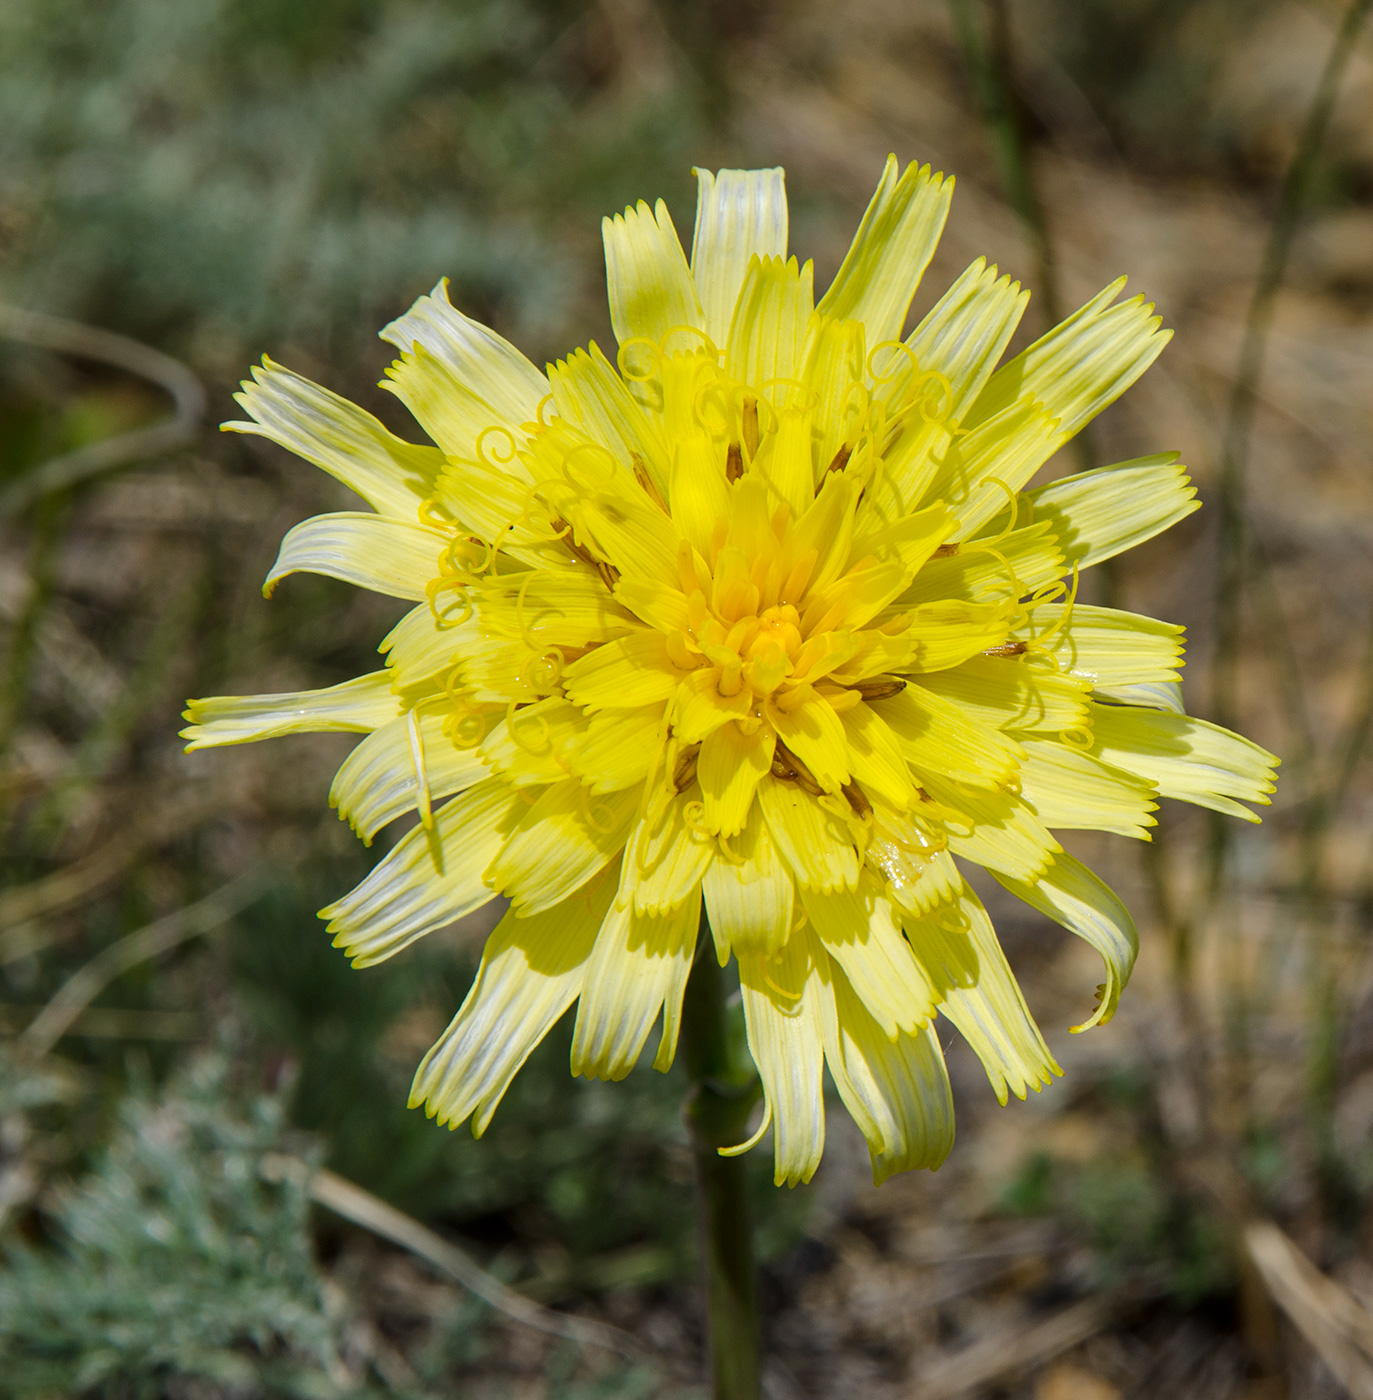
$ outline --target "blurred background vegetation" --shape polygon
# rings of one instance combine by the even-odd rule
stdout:
[[[1092,583],[1097,596],[1189,626],[1188,709],[1233,722],[1288,760],[1265,826],[1238,832],[1168,811],[1153,846],[1074,842],[1131,899],[1144,939],[1134,987],[1111,1026],[1070,1039],[1100,971],[1024,908],[996,910],[1006,946],[1068,1077],[1030,1103],[997,1110],[975,1065],[952,1052],[961,1141],[944,1170],[871,1188],[863,1148],[840,1113],[814,1187],[780,1194],[755,1153],[764,1247],[770,1396],[1312,1398],[1373,1385],[1373,782],[1364,755],[1373,709],[1373,38],[1352,45],[1318,153],[1288,179],[1346,7],[1329,0],[391,0],[5,0],[0,18],[0,1396],[636,1396],[701,1393],[692,1195],[675,1079],[642,1068],[618,1087],[569,1080],[565,1033],[538,1051],[480,1144],[404,1109],[412,1067],[463,996],[485,926],[458,927],[367,973],[347,969],[312,914],[375,861],[324,806],[341,735],[183,757],[176,734],[185,697],[323,686],[365,670],[398,605],[301,575],[264,603],[258,589],[286,527],[344,503],[341,488],[271,446],[214,433],[247,366],[265,351],[409,430],[375,381],[388,359],[373,332],[444,275],[458,304],[544,359],[608,333],[598,218],[635,198],[662,195],[689,234],[695,165],[786,165],[795,249],[831,275],[890,149],[958,174],[954,216],[914,313],[980,252],[1036,289],[1021,341],[1125,271],[1179,333],[1160,363],[1082,445],[1093,464],[1178,448],[1210,507]],[[498,1286],[485,1302],[358,1215],[309,1205],[307,1178],[262,1170],[285,1159],[325,1167],[464,1250]],[[187,369],[207,396],[201,425],[69,485],[93,450],[165,419],[169,386],[194,408]],[[501,1281],[538,1304],[622,1330],[591,1346],[499,1306]],[[1272,217],[1300,214],[1279,291],[1251,315]],[[1262,332],[1263,370],[1249,401],[1233,392],[1246,324]]]

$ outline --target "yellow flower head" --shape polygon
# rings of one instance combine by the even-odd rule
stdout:
[[[1140,376],[1169,339],[1140,297],[1118,303],[1119,281],[999,369],[1029,295],[979,258],[903,341],[903,320],[945,222],[953,181],[891,159],[834,284],[814,303],[811,266],[789,258],[782,170],[702,172],[690,262],[661,201],[603,223],[615,358],[592,345],[541,372],[508,343],[451,307],[443,284],[381,333],[402,352],[387,380],[437,446],[404,443],[364,411],[267,360],[238,398],[251,420],[225,426],[269,437],[337,476],[373,508],[307,519],[288,534],[266,584],[308,569],[417,603],[382,643],[386,668],[324,691],[192,702],[191,748],[324,728],[368,733],[339,771],[330,798],[365,840],[408,812],[420,819],[358,887],[324,911],[336,945],[365,967],[503,894],[509,901],[467,1000],[417,1072],[412,1099],[445,1123],[483,1129],[530,1050],[576,1001],[572,1072],[614,1080],[630,1071],[661,1015],[656,1068],[671,1064],[703,898],[720,960],[737,959],[750,1049],[762,1079],[779,1183],[809,1180],[823,1148],[823,1066],[870,1143],[876,1177],[941,1162],[952,1146],[952,1107],[936,1022],[945,1016],[972,1044],[1002,1102],[1059,1072],[957,859],[981,865],[1016,895],[1089,941],[1107,965],[1094,1024],[1111,1016],[1136,954],[1135,928],[1117,897],[1055,841],[1053,828],[1097,828],[1145,839],[1160,794],[1255,819],[1238,801],[1267,802],[1276,759],[1242,738],[1182,713],[1180,627],[1075,601],[1078,572],[1160,532],[1198,506],[1173,453],[1139,459],[1024,489],[1049,456]]]

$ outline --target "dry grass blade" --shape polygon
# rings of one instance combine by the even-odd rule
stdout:
[[[906,1395],[906,1400],[952,1400],[1018,1372],[1034,1368],[1077,1346],[1108,1327],[1120,1312],[1121,1302],[1118,1298],[1090,1298],[1067,1307],[1042,1320],[988,1338],[950,1356],[944,1356],[924,1365]]]
[[[153,457],[184,445],[195,436],[204,412],[207,396],[198,378],[181,362],[128,337],[91,326],[12,307],[0,306],[0,337],[107,363],[162,387],[174,402],[173,416],[151,426],[123,433],[48,460],[0,492],[0,520],[14,515],[43,496],[132,461]]]
[[[79,1014],[64,1034],[99,1038],[186,1041],[197,1039],[203,1025],[202,1017],[192,1012],[106,1008],[88,1008]],[[32,1021],[34,1010],[39,1008],[0,1003],[0,1033],[17,1034]]]
[[[227,921],[258,896],[262,888],[262,876],[254,871],[240,876],[207,897],[130,934],[105,949],[68,979],[18,1038],[19,1052],[35,1059],[47,1053],[100,991],[127,970]]]
[[[129,840],[127,834],[120,834],[81,859],[37,880],[0,893],[0,964],[8,960],[8,947],[3,935],[14,926],[42,915],[54,913],[87,897],[117,875],[138,852],[138,844]]]
[[[273,1153],[262,1160],[262,1174],[270,1180],[296,1179],[303,1183],[314,1201],[348,1220],[419,1256],[496,1310],[530,1328],[583,1345],[612,1351],[631,1359],[642,1360],[646,1351],[636,1338],[618,1328],[587,1319],[570,1316],[542,1306],[500,1282],[474,1262],[463,1250],[377,1197],[327,1169],[313,1169],[295,1157]]]
[[[1316,1268],[1278,1226],[1265,1220],[1248,1223],[1243,1234],[1245,1248],[1273,1298],[1334,1375],[1356,1400],[1373,1400],[1373,1316],[1343,1288]]]

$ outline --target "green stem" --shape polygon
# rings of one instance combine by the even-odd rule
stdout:
[[[702,934],[683,1003],[682,1048],[691,1084],[683,1110],[691,1137],[700,1196],[702,1252],[708,1292],[709,1332],[714,1400],[758,1400],[760,1393],[759,1341],[753,1237],[746,1165],[742,1157],[722,1157],[718,1149],[746,1140],[749,1121],[761,1088],[746,1055],[737,1053],[730,1032],[724,980],[703,911]]]

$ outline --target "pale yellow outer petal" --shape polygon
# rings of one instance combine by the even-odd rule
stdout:
[[[1183,653],[1183,628],[1148,616],[1075,603],[1069,623],[1046,647],[1064,671],[1095,686],[1177,681]],[[1035,608],[1033,633],[1052,630],[1062,617],[1065,604],[1051,603]]]
[[[984,258],[978,258],[959,276],[907,339],[921,372],[937,371],[949,381],[951,400],[947,406],[949,418],[957,422],[982,389],[1011,338],[1031,295],[1007,276],[998,277],[996,266],[988,267]],[[905,388],[905,378],[894,379],[892,389]]]
[[[377,593],[412,600],[425,600],[427,584],[438,576],[438,556],[450,544],[451,535],[422,525],[366,513],[348,512],[311,517],[292,528],[283,539],[278,556],[265,581],[263,591],[268,596],[283,577],[301,571],[330,576]]]
[[[863,879],[856,891],[838,891],[828,894],[802,889],[801,898],[813,929],[832,961],[840,965],[858,997],[890,1041],[900,1032],[910,1034],[927,1023],[940,997],[923,969],[916,960],[895,919],[893,907],[871,880]]]
[[[571,1073],[595,1079],[621,1080],[635,1065],[654,1023],[669,1001],[672,1005],[666,1020],[675,1028],[696,945],[699,920],[699,900],[688,900],[662,918],[640,914],[616,901],[606,914],[584,972],[571,1052]]]
[[[541,786],[560,781],[569,776],[569,770],[559,756],[562,745],[586,728],[587,720],[578,708],[560,697],[552,696],[537,701],[511,713],[494,725],[479,746],[478,753],[491,770],[515,787]]]
[[[1031,886],[997,875],[998,880],[1020,898],[1081,937],[1101,954],[1108,978],[1100,989],[1097,1010],[1089,1020],[1072,1028],[1076,1033],[1111,1019],[1132,970],[1138,951],[1138,936],[1132,918],[1120,899],[1089,868],[1065,853],[1059,853],[1051,867]]]
[[[423,1105],[428,1115],[453,1128],[475,1112],[473,1131],[478,1137],[486,1128],[503,1094],[528,1056],[577,997],[598,930],[613,899],[615,880],[606,878],[555,907],[525,919],[508,912],[488,939],[479,972],[460,1010],[439,1041],[427,1053],[416,1072],[410,1096],[410,1107]]]
[[[1047,827],[1061,829],[1097,829],[1140,839],[1149,839],[1148,829],[1156,824],[1155,786],[1124,769],[1114,768],[1078,749],[1051,740],[1024,740],[1025,757],[1020,768],[1021,797]]]
[[[1275,768],[1281,760],[1250,740],[1209,722],[1173,713],[1122,706],[1092,704],[1093,756],[1133,773],[1156,785],[1160,794],[1256,822],[1260,818],[1240,804],[1245,801],[1268,805],[1275,786]]]
[[[731,844],[736,860],[716,856],[707,867],[702,885],[710,924],[721,966],[726,965],[731,950],[758,952],[770,956],[778,952],[792,932],[796,888],[790,870],[783,861],[757,806],[753,807],[747,825]]]
[[[417,807],[420,793],[408,720],[404,716],[380,727],[353,750],[336,774],[329,795],[330,803],[368,845],[383,826]],[[435,801],[459,792],[489,776],[489,771],[475,750],[457,748],[443,731],[443,714],[430,710],[417,715],[417,729],[424,765],[424,778],[429,800]]]
[[[690,268],[704,313],[704,328],[721,350],[725,348],[735,307],[751,257],[786,257],[789,220],[783,169],[778,167],[758,170],[725,169],[715,172],[699,168],[693,170],[698,180],[698,202]]]
[[[959,908],[965,927],[959,932],[933,919],[907,922],[906,928],[916,956],[944,997],[938,1012],[952,1022],[981,1060],[1000,1102],[1004,1105],[1010,1092],[1023,1099],[1029,1089],[1045,1087],[1052,1076],[1062,1073],[1042,1037],[1002,951],[989,918],[972,889],[965,887]]]
[[[927,772],[922,774],[922,784],[934,799],[956,813],[969,825],[965,828],[951,824],[949,831],[949,847],[955,855],[1024,881],[1033,881],[1049,864],[1062,847],[1024,801],[1006,791],[981,791],[951,784],[947,779]]]
[[[440,623],[427,603],[413,609],[403,617],[383,640],[377,649],[386,655],[392,684],[399,696],[407,705],[423,695],[430,695],[442,687],[444,679],[456,663],[460,643],[468,642],[477,635],[477,620],[474,613],[457,625],[448,626]],[[458,608],[453,615],[460,618],[466,609]]]
[[[1121,395],[1147,369],[1171,338],[1172,332],[1159,330],[1161,319],[1152,315],[1153,307],[1138,296],[1117,305],[1110,305],[1125,283],[1123,276],[1011,361],[997,370],[969,412],[967,427],[987,420],[1027,393],[1041,401],[1050,414],[1060,420],[1061,440],[1066,440]]]
[[[1177,454],[1169,452],[1128,461],[1063,478],[1029,493],[1036,520],[1048,521],[1063,550],[1066,564],[1086,568],[1140,544],[1182,520],[1202,506]]]
[[[981,527],[1007,507],[1006,488],[1014,492],[1023,488],[1063,441],[1059,421],[1046,406],[1026,394],[998,414],[980,423],[955,442],[927,493],[945,500],[960,523],[952,538],[959,541],[971,539]]]
[[[221,696],[190,700],[184,716],[193,723],[180,734],[189,740],[186,750],[245,743],[297,733],[334,731],[371,732],[401,715],[401,707],[391,688],[391,674],[383,669],[325,689],[250,696]]]
[[[768,257],[750,261],[730,326],[726,358],[727,371],[738,381],[775,395],[776,387],[765,389],[772,381],[794,378],[801,366],[807,331],[813,311],[813,270],[810,261],[799,268],[795,258]]]
[[[1013,571],[1017,594],[1029,593],[1065,574],[1064,555],[1047,521],[1037,521],[1012,532],[995,545],[995,554],[968,541],[952,557],[934,559],[921,570],[899,602],[905,604],[952,598],[981,602],[1006,595],[1013,585],[1007,570]],[[995,516],[986,529],[994,533],[999,522]]]
[[[657,343],[670,330],[680,325],[703,326],[704,315],[692,276],[665,203],[660,199],[653,210],[642,200],[622,214],[602,220],[611,322],[620,345],[640,336]],[[630,363],[640,363],[638,355]]]
[[[822,1024],[824,991],[815,967],[811,943],[804,930],[788,941],[778,955],[744,954],[739,957],[740,981],[749,1048],[763,1085],[766,1104],[771,1116],[774,1143],[775,1183],[791,1185],[810,1180],[818,1166],[824,1147],[823,1057]]]
[[[418,347],[442,365],[463,394],[487,405],[492,416],[476,430],[495,422],[516,426],[535,417],[538,403],[549,390],[545,377],[520,351],[495,332],[453,308],[448,298],[448,279],[442,279],[428,296],[419,297],[409,311],[389,324],[380,332],[380,336],[406,353],[416,353]]]
[[[876,1185],[899,1171],[938,1168],[953,1147],[954,1115],[950,1083],[934,1025],[925,1026],[913,1035],[899,1034],[894,1041],[884,1033],[839,968],[830,963],[831,998],[822,1021],[826,1061],[843,1102],[868,1142]]]
[[[460,918],[489,902],[496,892],[482,877],[486,865],[500,847],[515,807],[520,804],[507,785],[492,779],[472,787],[436,812],[432,832],[419,825],[410,831],[355,889],[319,912],[335,942],[361,968],[388,958],[417,939]]]
[[[616,793],[593,798],[579,781],[571,778],[548,787],[529,808],[520,800],[523,813],[485,873],[490,885],[511,899],[513,911],[524,918],[542,911],[566,899],[614,859],[624,845],[638,805],[638,792]]]
[[[940,774],[949,779],[982,788],[1000,788],[1014,774],[1023,752],[1022,746],[939,693],[912,682],[896,696],[871,702],[871,709],[884,722],[897,741],[906,760],[923,772]]]
[[[816,309],[835,318],[862,321],[866,326],[869,347],[899,337],[911,301],[942,233],[952,194],[953,181],[911,162],[899,177],[896,156],[889,156],[882,178],[838,273]]]
[[[701,805],[693,787],[669,801],[665,812],[650,810],[633,828],[628,838],[626,871],[619,896],[620,900],[631,899],[636,912],[657,915],[666,914],[695,895],[714,853],[715,845],[697,825],[687,823],[688,811]]]
[[[376,418],[359,407],[264,357],[263,367],[255,367],[235,399],[254,421],[225,422],[223,430],[265,436],[336,477],[382,514],[408,521],[414,520],[419,506],[431,493],[444,459],[439,449],[407,443],[390,433]]]
[[[586,350],[578,350],[549,368],[549,379],[557,414],[579,426],[591,439],[607,449],[625,467],[638,457],[662,497],[667,495],[671,458],[658,421],[636,400],[626,384],[593,341]]]
[[[1019,658],[974,656],[953,669],[920,675],[919,687],[957,705],[969,718],[997,729],[1007,729],[1020,734],[1043,730],[1055,732],[1082,727],[1089,718],[1090,685],[1086,680],[1061,674]]]

